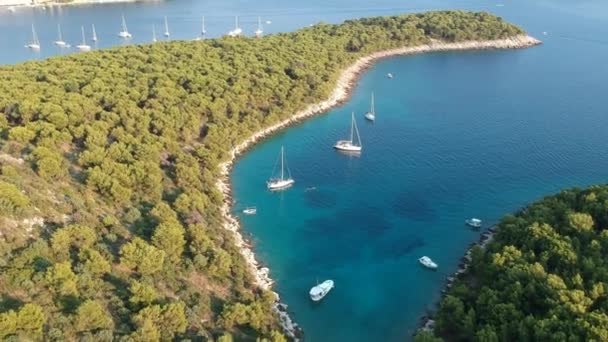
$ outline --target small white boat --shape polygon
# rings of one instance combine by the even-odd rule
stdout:
[[[235,28],[227,33],[228,36],[231,37],[237,37],[241,35],[242,33],[242,29],[239,27],[238,22],[238,16],[235,16]]]
[[[95,26],[96,25],[92,24],[92,39],[90,39],[94,42],[97,42],[98,40],[98,38],[96,32]]]
[[[350,152],[360,152],[362,149],[362,147],[358,130],[353,111],[351,121],[350,140],[340,140],[335,143],[334,148],[341,151]],[[355,144],[354,138],[354,133],[356,133],[357,141]]]
[[[40,49],[40,43],[34,26],[32,23],[32,40],[29,44],[25,45],[25,47],[35,51],[39,51]]]
[[[438,266],[434,261],[433,263],[432,259],[426,256],[424,256],[418,259],[421,264],[426,267],[430,269],[437,269],[438,267]]]
[[[166,15],[164,18],[164,22],[165,26],[164,36],[168,38],[169,36],[170,38],[170,33],[168,23]]]
[[[58,25],[58,40],[54,42],[54,44],[60,47],[66,47],[67,45],[67,43],[63,40],[62,35],[61,27],[59,23]]]
[[[122,21],[121,30],[118,35],[119,37],[127,39],[127,38],[131,38],[132,36],[128,31],[127,25],[126,22],[124,15],[122,15]]]
[[[386,76],[388,77],[386,78],[392,79],[393,77],[394,76],[390,73],[389,72]]]
[[[325,297],[331,290],[334,286],[334,284],[333,280],[326,280],[326,281],[311,288],[310,292],[309,290],[310,298],[314,301],[319,301]]]
[[[269,25],[270,24],[271,24],[273,23],[269,20],[268,19],[265,23]]]
[[[473,227],[474,228],[479,228],[482,226],[482,222],[480,219],[476,218],[473,218],[465,220],[465,223],[469,226]]]
[[[371,98],[371,107],[369,112],[368,112],[364,115],[365,119],[369,120],[370,121],[375,121],[375,112],[374,99],[374,95],[372,91]]]
[[[257,208],[255,207],[249,207],[243,210],[243,212],[244,214],[249,215],[255,215],[257,212]]]
[[[15,13],[15,11],[16,11],[14,7],[10,6],[12,7],[8,7],[7,10],[7,11],[11,13]]]
[[[258,18],[258,26],[256,31],[255,32],[255,36],[257,37],[261,37],[263,35],[263,31],[261,22],[261,18],[259,16]]]
[[[272,191],[286,189],[292,186],[296,181],[291,177],[289,169],[285,164],[284,157],[284,149],[285,148],[281,147],[280,159],[281,163],[281,170],[279,178],[272,178],[267,181],[267,188]],[[287,177],[285,177],[285,169],[287,169]]]
[[[85,34],[84,30],[84,26],[81,26],[82,36],[82,43],[76,46],[77,49],[84,52],[89,51],[91,50],[91,46],[87,45],[86,42]]]

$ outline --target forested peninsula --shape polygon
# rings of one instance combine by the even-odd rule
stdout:
[[[275,295],[261,287],[236,241],[240,235],[226,229],[225,198],[216,184],[223,174],[220,164],[234,157],[234,149],[256,133],[283,122],[308,106],[328,98],[343,71],[354,62],[379,51],[440,43],[479,42],[519,37],[524,31],[490,14],[455,11],[446,11],[346,21],[339,25],[320,24],[291,33],[278,34],[260,38],[224,38],[193,42],[168,42],[139,46],[129,46],[0,67],[0,316],[0,339],[35,340],[155,341],[176,339],[285,341],[274,309]]]
[[[455,282],[441,302],[436,317],[435,333],[438,338],[427,332],[418,334],[416,341],[477,341],[481,342],[504,341],[608,341],[608,185],[600,185],[585,190],[577,189],[566,190],[554,196],[546,197],[515,214],[504,217],[498,225],[491,241],[483,249],[476,247],[472,249],[470,266]]]

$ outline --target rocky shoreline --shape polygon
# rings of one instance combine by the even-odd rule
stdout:
[[[229,159],[219,165],[220,171],[220,176],[217,182],[217,187],[224,195],[225,200],[221,210],[224,217],[224,228],[233,232],[237,246],[249,266],[258,286],[263,289],[271,290],[273,282],[269,275],[270,269],[259,264],[251,247],[242,236],[238,220],[231,213],[232,201],[229,174],[236,158],[245,151],[259,141],[278,131],[312,116],[323,113],[341,104],[348,99],[359,75],[378,60],[394,56],[443,51],[477,50],[492,49],[514,49],[525,48],[541,44],[539,40],[527,35],[520,35],[506,39],[483,41],[467,41],[455,43],[449,43],[438,41],[432,41],[428,44],[411,47],[397,48],[378,52],[362,57],[342,72],[333,91],[328,99],[311,105],[287,119],[257,132],[230,151]],[[277,299],[275,307],[285,334],[297,342],[302,333],[298,325],[291,319],[287,311],[287,306],[279,301],[279,296],[275,292]]]

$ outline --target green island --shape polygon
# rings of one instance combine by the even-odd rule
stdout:
[[[488,13],[444,11],[346,21],[339,25],[320,24],[291,33],[278,34],[260,38],[224,38],[193,42],[167,42],[150,45],[129,46],[0,67],[0,302],[0,339],[21,340],[153,341],[183,339],[228,341],[234,340],[285,341],[275,310],[275,294],[258,286],[249,267],[236,244],[234,234],[224,228],[225,219],[221,211],[225,198],[216,185],[221,174],[218,165],[230,158],[230,150],[257,131],[289,118],[293,113],[328,97],[343,70],[361,57],[387,49],[422,45],[434,41],[450,42],[499,40],[524,34],[522,30]],[[566,298],[586,298],[581,290],[573,290]],[[588,287],[592,283],[571,283],[572,279],[563,279],[571,286]],[[455,328],[445,321],[446,333]],[[603,243],[593,240],[598,249]]]
[[[608,186],[602,185],[583,190],[579,189],[565,190],[556,195],[547,197],[527,207],[514,215],[508,215],[501,220],[491,240],[483,249],[476,245],[471,251],[471,261],[466,271],[458,278],[442,300],[436,315],[435,336],[429,332],[421,332],[416,337],[416,341],[477,341],[481,342],[504,341],[608,341]]]

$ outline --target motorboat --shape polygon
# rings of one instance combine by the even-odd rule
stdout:
[[[424,256],[418,259],[421,264],[426,267],[430,269],[437,269],[438,267],[438,266],[432,259],[427,256]]]
[[[473,227],[474,228],[480,228],[482,224],[482,222],[480,219],[476,218],[473,218],[465,220],[465,223],[469,226]]]
[[[333,280],[325,280],[325,281],[311,288],[309,292],[310,296],[311,299],[316,302],[321,300],[333,289],[334,285],[334,284]]]
[[[243,212],[244,214],[249,215],[255,215],[257,213],[257,209],[254,207],[249,207],[243,210]]]

